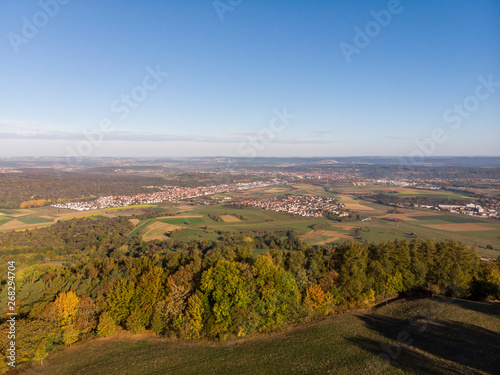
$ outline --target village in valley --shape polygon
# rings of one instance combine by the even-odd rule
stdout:
[[[19,189],[18,196],[0,192],[0,199],[13,208],[0,210],[0,231],[21,230],[45,227],[70,219],[102,220],[106,218],[127,217],[134,226],[127,236],[141,238],[146,241],[172,239],[183,242],[213,238],[224,232],[296,231],[300,238],[315,246],[355,241],[361,243],[420,238],[455,239],[479,248],[484,257],[495,257],[500,228],[498,182],[489,170],[465,166],[457,178],[455,168],[443,167],[434,168],[420,167],[418,173],[404,172],[390,165],[366,164],[364,159],[332,161],[325,163],[320,159],[268,159],[249,162],[244,160],[230,164],[221,159],[148,161],[118,158],[89,160],[86,165],[76,166],[73,172],[58,171],[57,189],[53,188],[54,174],[47,169],[49,164],[24,159],[18,162],[9,162],[9,167],[21,173],[3,174],[5,183],[30,185],[30,195]]]
[[[262,181],[247,183],[238,183],[230,185],[225,184],[214,186],[190,188],[174,186],[147,186],[158,191],[150,193],[127,196],[112,196],[100,197],[94,200],[90,200],[51,205],[52,207],[83,211],[99,209],[123,207],[138,205],[168,202],[173,202],[188,199],[241,190],[260,188],[278,183],[280,182],[275,180],[271,182]]]
[[[294,195],[284,195],[284,196],[262,199],[251,199],[228,203],[228,207],[256,207],[277,212],[282,212],[305,217],[322,217],[326,212],[334,213],[340,217],[344,217],[349,216],[347,212],[342,210],[346,207],[342,203],[338,203],[333,197]]]

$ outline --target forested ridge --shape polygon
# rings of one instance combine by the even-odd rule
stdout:
[[[403,292],[423,292],[431,295],[446,294],[450,296],[489,299],[500,299],[500,275],[499,262],[481,263],[475,250],[454,241],[435,242],[417,240],[369,244],[349,243],[332,246],[311,247],[300,240],[295,232],[263,233],[221,233],[218,241],[193,241],[185,244],[175,240],[146,242],[126,236],[132,228],[129,219],[121,217],[113,219],[75,219],[32,231],[0,233],[0,240],[3,262],[14,261],[19,270],[16,278],[17,308],[17,362],[26,362],[43,359],[55,346],[67,345],[92,336],[105,336],[113,333],[117,324],[134,333],[149,329],[160,335],[185,339],[221,340],[279,329],[289,324],[372,304]],[[3,311],[1,352],[7,349],[7,325]],[[7,307],[7,280],[3,277],[1,303]]]

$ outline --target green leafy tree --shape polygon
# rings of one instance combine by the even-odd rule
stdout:
[[[474,280],[472,284],[472,295],[476,298],[484,300],[491,300],[500,299],[500,257],[496,262],[492,262],[484,263],[480,265],[479,272],[477,276]]]
[[[130,303],[135,292],[135,285],[133,282],[126,279],[123,279],[118,281],[116,285],[107,296],[106,301],[108,306],[107,310],[116,323],[119,324],[125,320],[130,313]]]
[[[282,268],[276,266],[272,263],[271,259],[265,256],[259,256],[255,262],[253,269],[255,290],[256,298],[253,304],[256,312],[260,318],[258,324],[259,330],[267,330],[284,324],[290,316],[298,307],[300,295],[293,276]]]
[[[157,334],[161,334],[165,331],[166,325],[165,308],[165,304],[166,304],[165,300],[164,300],[157,302],[157,303],[155,307],[154,312],[152,317],[151,328],[152,331]]]
[[[156,304],[163,296],[163,288],[164,278],[163,269],[158,267],[152,267],[142,274],[139,279],[136,290],[141,291],[138,293],[134,293],[131,300],[131,307],[136,313],[136,319],[139,319],[141,325],[145,327],[149,327],[154,308]]]
[[[368,251],[366,245],[362,245],[355,243],[349,243],[339,248],[336,258],[336,265],[339,275],[339,287],[348,304],[355,306],[357,302],[364,302],[365,298],[365,293],[369,290],[367,274]]]
[[[203,297],[207,302],[209,310],[214,319],[214,325],[216,325],[213,335],[222,338],[227,336],[233,326],[234,317],[232,315],[232,307],[246,307],[250,302],[250,296],[248,292],[247,287],[235,262],[231,262],[226,260],[220,260],[215,266],[205,271],[202,275],[200,289],[203,293]]]
[[[110,335],[114,333],[116,330],[116,323],[109,312],[105,311],[100,315],[99,319],[99,323],[97,327],[97,336],[101,337],[105,337]]]
[[[144,324],[143,316],[142,312],[138,311],[136,307],[131,313],[128,317],[126,321],[126,328],[131,332],[136,334],[141,332],[145,330],[146,328]]]
[[[385,283],[384,296],[384,298],[391,295],[402,292],[404,290],[403,279],[403,278],[400,272],[398,271],[393,275],[389,275]],[[386,298],[386,302],[387,304],[387,300]]]

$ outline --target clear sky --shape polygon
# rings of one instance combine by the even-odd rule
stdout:
[[[406,1],[269,1],[253,0],[153,1],[43,0],[39,1],[0,0],[0,156],[64,156],[72,153],[83,156],[241,156],[458,155],[500,155],[500,1]]]

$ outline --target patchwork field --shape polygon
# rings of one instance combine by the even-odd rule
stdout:
[[[480,254],[497,258],[500,254],[500,221],[476,218],[463,215],[445,213],[422,209],[398,208],[399,214],[388,214],[388,210],[395,208],[365,201],[361,196],[342,194],[335,195],[328,193],[320,186],[305,184],[299,184],[292,187],[282,186],[275,187],[290,192],[310,193],[335,196],[349,208],[369,217],[371,221],[337,222],[323,218],[310,218],[294,216],[285,213],[269,211],[253,207],[241,209],[226,207],[222,204],[204,205],[170,203],[156,204],[152,207],[173,216],[164,216],[146,220],[130,219],[135,227],[129,236],[141,235],[144,240],[165,239],[164,233],[177,229],[187,229],[174,238],[188,242],[194,239],[216,240],[218,231],[259,233],[266,231],[281,231],[294,230],[305,241],[313,245],[320,245],[350,241],[377,242],[400,239],[410,240],[416,236],[422,239],[431,238],[437,240],[454,239],[478,247]],[[151,208],[143,206],[126,207],[114,210],[106,209],[81,212],[50,207],[35,208],[28,210],[1,210],[0,223],[0,230],[22,230],[50,225],[59,220],[66,220],[77,217],[88,217],[94,219],[124,215],[129,216],[143,213],[145,208]],[[257,197],[262,198],[284,194],[276,192],[273,187],[240,192],[232,192],[219,195],[223,197],[230,196],[234,199]],[[209,218],[209,214],[220,216],[223,221],[217,222]],[[383,218],[401,219],[405,222],[381,220]],[[321,230],[314,230],[313,225],[322,224]],[[355,186],[361,190],[370,188],[365,186]],[[245,220],[238,219],[235,215],[243,216]]]
[[[28,228],[26,227],[32,228],[36,228],[46,226],[51,224],[53,222],[46,222],[30,223],[28,224],[19,220],[15,219],[11,219],[7,221],[3,221],[3,223],[0,227],[0,230],[4,231],[15,230],[23,230]]]

